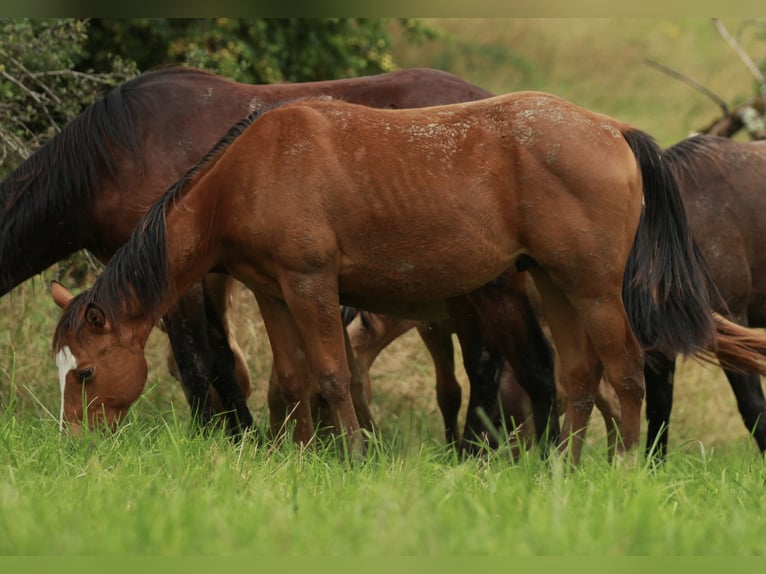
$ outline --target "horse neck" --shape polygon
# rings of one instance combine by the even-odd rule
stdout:
[[[218,251],[215,217],[217,193],[206,193],[205,185],[195,185],[182,198],[171,203],[166,212],[166,240],[169,275],[173,285],[172,303],[175,303],[178,297],[204,276],[216,263]]]
[[[0,295],[4,295],[26,280],[42,272],[52,265],[84,247],[83,226],[76,224],[82,218],[77,214],[71,213],[66,217],[61,214],[54,218],[47,214],[30,225],[31,215],[23,216],[16,216],[17,209],[12,209],[0,215]],[[77,211],[81,211],[83,206],[77,206]]]

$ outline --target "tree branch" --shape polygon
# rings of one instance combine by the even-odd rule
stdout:
[[[645,63],[664,73],[665,73],[688,84],[699,91],[712,100],[721,108],[724,114],[729,114],[729,108],[725,101],[705,86],[693,79],[660,63],[650,59],[646,59]]]
[[[713,23],[719,33],[729,44],[734,50],[751,73],[759,83],[761,90],[761,94],[766,93],[766,79],[753,61],[740,45],[735,38],[731,36],[726,28],[719,18],[714,18]]]

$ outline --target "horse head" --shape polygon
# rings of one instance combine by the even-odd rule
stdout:
[[[63,311],[56,329],[53,346],[59,371],[61,394],[60,431],[67,425],[73,434],[80,434],[83,425],[93,428],[107,428],[113,430],[124,417],[132,403],[136,401],[145,386],[148,370],[143,350],[149,332],[140,318],[113,323],[104,309],[99,304],[87,301],[87,291],[75,297],[59,283],[53,282],[51,290],[54,301]]]

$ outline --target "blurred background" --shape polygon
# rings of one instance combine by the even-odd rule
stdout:
[[[762,117],[764,85],[758,71],[766,64],[766,21],[748,19],[581,19],[14,19],[0,19],[0,178],[6,175],[87,106],[113,86],[160,65],[181,64],[202,67],[244,83],[293,82],[358,76],[411,67],[433,67],[452,72],[495,93],[537,89],[558,94],[584,107],[613,116],[652,134],[662,146],[668,146],[695,132],[727,128],[725,135],[740,139],[754,138],[754,130],[731,124],[737,110],[749,105]],[[58,382],[49,344],[59,312],[47,293],[49,280],[57,277],[74,290],[88,287],[100,269],[84,254],[77,254],[24,284],[0,300],[0,409],[14,409],[17,416],[58,418]],[[441,441],[442,430],[433,388],[433,366],[416,333],[410,332],[389,346],[373,366],[373,409],[383,429],[413,429]],[[715,448],[749,440],[722,371],[689,361],[679,364],[670,448]],[[246,355],[256,388],[250,402],[259,423],[266,425],[265,390],[272,358],[252,296],[244,288],[237,296],[236,335]],[[189,416],[179,385],[168,374],[165,362],[167,338],[155,329],[147,350],[151,368],[146,392],[134,409],[149,416]],[[594,416],[589,444],[603,446],[603,422]],[[467,394],[465,375],[458,367],[459,378]]]

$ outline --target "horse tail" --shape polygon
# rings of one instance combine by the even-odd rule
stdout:
[[[718,360],[723,368],[737,372],[752,371],[757,372],[762,375],[766,375],[766,337],[760,332],[739,325],[723,317],[717,313],[713,313],[717,334],[716,340],[717,344],[716,353]]]
[[[661,352],[672,358],[678,354],[697,355],[715,348],[717,332],[712,312],[713,308],[720,308],[723,300],[713,282],[706,262],[694,241],[688,222],[678,186],[661,149],[650,135],[635,129],[629,129],[622,133],[635,157],[643,179],[644,204],[636,235],[626,267],[623,284],[623,298],[629,321],[639,341],[644,348]]]

